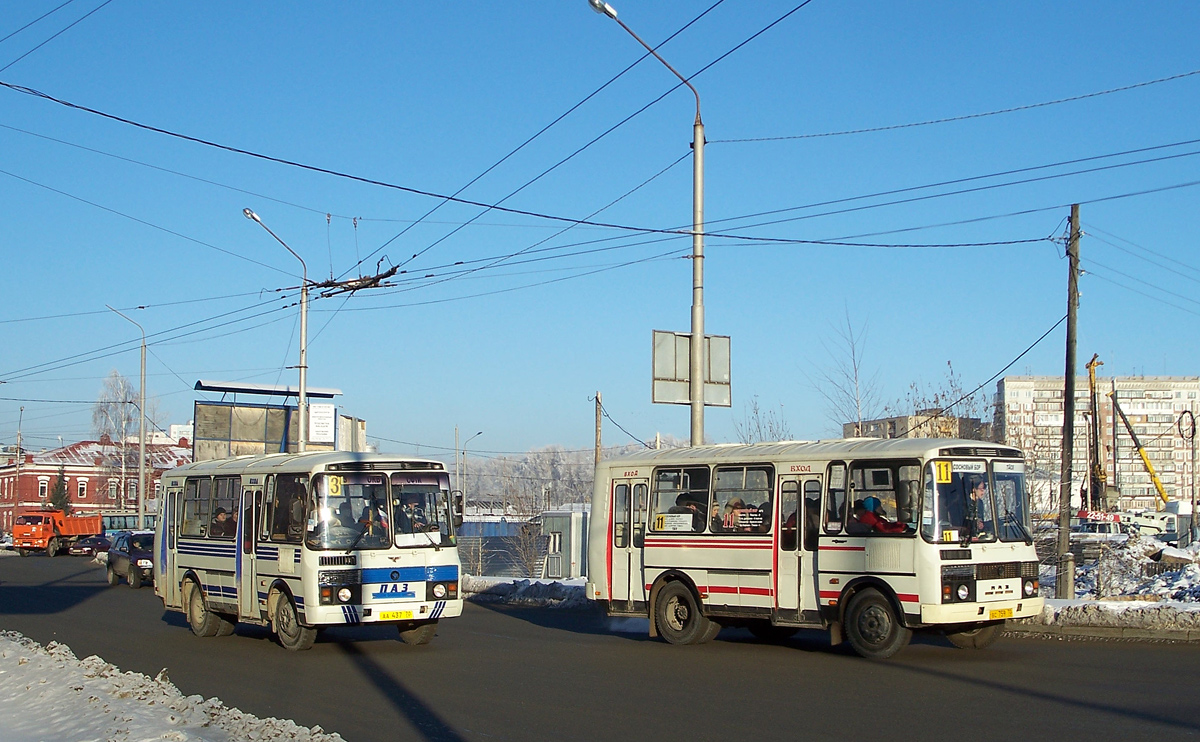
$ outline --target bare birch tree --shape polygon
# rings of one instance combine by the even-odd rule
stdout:
[[[809,377],[809,381],[826,403],[828,416],[840,432],[844,423],[853,422],[856,436],[862,435],[862,422],[878,417],[880,410],[878,386],[878,371],[868,372],[864,363],[867,329],[866,320],[856,329],[847,308],[843,322],[832,326],[833,336],[821,342],[829,357],[830,365]]]
[[[792,436],[789,425],[782,417],[782,406],[779,414],[773,409],[763,410],[760,406],[756,394],[747,405],[744,418],[740,421],[734,420],[735,433],[740,442],[748,444],[771,441],[790,440]]]

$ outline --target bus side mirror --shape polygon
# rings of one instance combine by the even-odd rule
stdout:
[[[459,491],[454,491],[452,498],[453,521],[456,529],[460,527],[463,523],[464,503],[463,493]]]

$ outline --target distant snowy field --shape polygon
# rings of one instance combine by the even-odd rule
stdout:
[[[246,740],[312,742],[343,742],[340,734],[324,732],[320,727],[305,728],[287,720],[261,719],[225,706],[219,699],[184,695],[161,673],[153,679],[139,673],[125,672],[95,656],[79,660],[67,646],[52,642],[46,648],[16,632],[0,631],[0,738],[5,742],[146,742],[157,739],[172,742],[239,742]]]

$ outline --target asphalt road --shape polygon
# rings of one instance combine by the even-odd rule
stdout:
[[[746,631],[728,630],[707,646],[675,647],[647,638],[637,621],[609,621],[595,611],[497,608],[468,604],[464,617],[443,621],[432,644],[407,647],[387,628],[330,629],[309,652],[284,651],[262,628],[242,627],[230,638],[194,638],[180,614],[165,612],[150,588],[107,587],[102,569],[83,558],[0,557],[0,629],[16,630],[40,642],[60,641],[81,657],[95,654],[123,669],[155,675],[164,668],[183,693],[220,697],[226,704],[261,717],[274,716],[340,733],[350,742],[373,740],[563,740],[626,739],[694,740],[855,739],[922,740],[948,738],[1024,742],[1028,739],[1161,740],[1200,737],[1200,648],[1189,645],[1003,639],[988,651],[959,651],[937,637],[921,637],[889,662],[869,662],[828,644],[827,635],[808,631],[783,644],[758,643]]]

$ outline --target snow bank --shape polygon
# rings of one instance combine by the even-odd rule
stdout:
[[[584,590],[583,579],[562,580],[479,577],[464,574],[459,584],[465,598],[478,602],[501,603],[515,605],[560,608],[583,608],[589,605]]]
[[[125,672],[93,655],[79,661],[67,646],[52,642],[44,647],[18,633],[4,630],[0,635],[0,738],[7,742],[135,742],[158,740],[174,742],[229,742],[245,740],[312,742],[342,742],[341,735],[325,733],[320,727],[303,728],[290,721],[271,718],[261,719],[226,706],[218,699],[194,695],[185,697],[166,677],[165,669],[154,679],[138,673]]]

